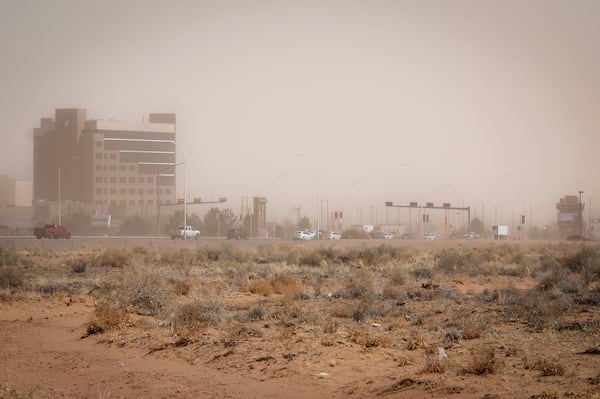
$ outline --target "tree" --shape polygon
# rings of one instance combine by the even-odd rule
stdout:
[[[311,229],[311,225],[310,220],[307,216],[304,216],[299,220],[298,225],[298,229]]]
[[[124,219],[120,226],[119,231],[119,235],[132,235],[136,236],[143,235],[151,235],[154,231],[154,224],[152,220],[143,217],[137,214],[128,218]]]
[[[482,221],[478,218],[474,218],[471,222],[471,231],[472,231],[480,235],[484,235],[486,231],[485,232],[485,227]]]
[[[166,234],[180,226],[183,226],[184,216],[183,211],[176,211],[169,217],[165,225],[161,225],[161,232]],[[202,220],[197,214],[193,213],[194,214],[188,214],[186,220],[186,224],[193,227],[197,229],[203,234],[204,225]]]
[[[91,229],[92,215],[84,210],[80,209],[73,212],[63,217],[62,224],[67,227],[75,234],[82,234],[89,233]]]
[[[224,235],[227,231],[235,226],[238,221],[238,217],[228,208],[221,210],[218,208],[212,207],[207,213],[204,218],[204,224],[205,234],[209,236],[213,236]]]

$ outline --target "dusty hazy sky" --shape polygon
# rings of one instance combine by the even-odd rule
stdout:
[[[238,212],[242,196],[268,196],[278,209],[278,217],[295,218],[295,206],[314,216],[317,161],[321,199],[327,199],[330,210],[341,209],[356,222],[357,207],[363,210],[363,222],[368,222],[375,206],[379,223],[384,220],[384,201],[430,201],[484,207],[487,222],[497,213],[500,223],[531,206],[538,225],[555,220],[555,204],[561,196],[584,190],[584,198],[600,196],[597,156],[600,144],[600,0],[404,1],[172,1],[0,0],[0,109],[2,114],[0,172],[22,179],[32,179],[32,131],[42,117],[52,117],[55,108],[85,107],[90,118],[138,121],[151,112],[176,112],[179,142],[188,152],[188,194],[205,198],[227,196],[231,208]]]

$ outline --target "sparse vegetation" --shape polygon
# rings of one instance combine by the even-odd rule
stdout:
[[[196,351],[219,347],[226,349],[207,362],[226,362],[238,353],[250,353],[264,365],[286,361],[318,362],[321,351],[329,353],[332,367],[338,367],[335,351],[353,351],[358,356],[373,352],[383,362],[392,358],[398,368],[431,379],[453,376],[464,378],[491,378],[509,368],[521,374],[565,378],[577,373],[562,357],[584,356],[596,358],[594,337],[600,332],[599,311],[598,247],[588,246],[550,246],[528,249],[513,245],[416,249],[380,243],[339,246],[314,246],[298,243],[261,244],[252,250],[228,243],[179,248],[157,249],[150,246],[136,246],[131,249],[87,249],[62,253],[7,250],[0,251],[0,302],[43,297],[61,298],[80,297],[93,301],[95,308],[85,328],[85,336],[103,334],[125,336],[135,330],[140,344],[147,346],[150,352],[186,345]],[[558,354],[540,356],[540,336],[554,338],[567,333],[570,343],[584,338],[587,346],[575,354],[570,346]],[[267,342],[277,342],[283,354],[260,355]],[[439,348],[445,346],[448,356],[437,353]]]

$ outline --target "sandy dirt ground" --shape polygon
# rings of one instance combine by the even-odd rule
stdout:
[[[326,334],[309,323],[286,325],[273,317],[226,329],[206,328],[198,339],[183,346],[173,345],[168,323],[152,317],[137,315],[129,327],[87,336],[86,325],[92,317],[97,299],[91,295],[41,295],[0,303],[0,398],[285,398],[485,398],[600,398],[600,311],[597,304],[573,307],[571,327],[533,331],[522,321],[506,319],[495,304],[482,305],[470,300],[487,288],[506,286],[526,288],[536,283],[526,278],[511,279],[502,275],[492,282],[447,280],[438,282],[444,287],[453,289],[464,297],[459,301],[446,301],[439,303],[398,301],[401,317],[363,320],[342,325]],[[420,327],[409,316],[420,313],[445,322],[459,309],[471,309],[486,320],[487,328],[482,338],[444,341],[435,320],[420,330],[420,339],[415,341],[410,334]],[[463,372],[483,348],[491,348],[496,355],[497,366],[495,373],[479,375]],[[346,298],[330,298],[325,295],[317,299],[293,303],[305,314],[343,306]],[[223,299],[233,307],[248,307],[261,301],[260,295],[247,292],[226,292]],[[536,357],[551,359],[565,368],[565,372],[547,375],[530,365]],[[442,372],[425,371],[427,360],[441,356],[441,347],[447,369]],[[354,329],[375,336],[386,345],[373,345],[352,338]],[[277,307],[290,308],[291,304],[271,298],[270,314],[277,314]]]

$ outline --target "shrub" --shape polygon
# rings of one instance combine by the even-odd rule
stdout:
[[[7,289],[13,289],[20,288],[24,286],[23,274],[22,270],[16,267],[8,267],[0,267],[0,288]]]
[[[221,301],[211,298],[203,300],[196,299],[192,302],[183,304],[178,306],[173,313],[173,330],[180,339],[187,343],[195,339],[199,332],[207,326],[215,326],[227,319],[227,314],[225,306]]]
[[[374,285],[374,281],[373,277],[369,271],[365,269],[359,269],[350,275],[347,282],[346,289],[351,297],[358,298],[373,298],[375,295]]]
[[[470,364],[465,368],[462,369],[462,372],[467,374],[486,375],[493,374],[499,370],[500,363],[496,357],[493,348],[487,347],[483,347],[473,353],[473,357]]]
[[[524,360],[525,369],[539,370],[542,376],[560,376],[564,375],[566,371],[566,367],[560,359],[556,358],[550,359],[543,357],[539,357],[530,362],[526,357]]]
[[[121,328],[127,325],[129,318],[125,310],[119,305],[110,304],[107,302],[101,302],[96,307],[92,319],[86,325],[86,336],[98,333],[102,333],[108,331]]]
[[[119,248],[110,248],[103,251],[98,260],[99,266],[118,268],[122,268],[131,264],[132,258],[131,253],[125,249]]]

